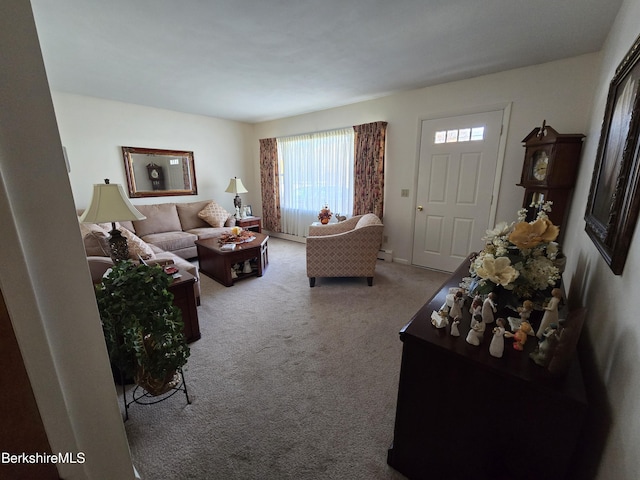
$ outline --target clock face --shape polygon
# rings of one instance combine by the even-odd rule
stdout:
[[[150,174],[152,178],[158,178],[159,176],[159,174],[157,170],[156,169],[152,169],[154,170],[151,170]]]
[[[547,172],[548,168],[549,158],[545,151],[536,151],[533,156],[533,176],[536,180],[543,181],[547,176]]]

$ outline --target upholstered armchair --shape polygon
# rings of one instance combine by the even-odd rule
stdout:
[[[382,241],[383,225],[380,219],[374,214],[366,214],[353,217],[345,221],[334,224],[310,226],[306,246],[307,274],[310,286],[314,288],[316,277],[366,277],[370,287],[373,283],[373,279],[378,254]]]

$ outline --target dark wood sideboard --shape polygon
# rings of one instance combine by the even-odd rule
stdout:
[[[450,288],[459,286],[461,279],[469,274],[467,259],[441,288],[414,316],[400,332],[403,347],[393,442],[388,452],[387,463],[410,479],[475,479],[498,480],[559,479],[570,478],[572,459],[583,425],[587,404],[580,366],[575,354],[567,375],[557,378],[531,360],[528,356],[537,343],[535,337],[529,337],[524,352],[513,350],[511,339],[505,338],[505,352],[503,358],[494,358],[488,353],[493,325],[487,325],[483,343],[476,348],[465,341],[470,322],[469,305],[464,308],[459,337],[451,337],[449,328],[437,329],[431,324],[431,313],[441,307]],[[531,322],[536,329],[540,316]]]

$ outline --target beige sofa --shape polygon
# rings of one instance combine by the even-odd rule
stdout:
[[[129,222],[120,222],[117,226],[122,232],[128,242],[130,258],[136,260],[141,257],[149,264],[173,264],[195,276],[199,280],[198,267],[186,259],[197,257],[197,250],[194,243],[197,239],[215,237],[229,231],[235,224],[235,218],[212,200],[194,202],[139,205],[135,207],[148,218],[144,220]],[[98,283],[105,271],[112,265],[108,241],[111,224],[81,224],[81,232],[93,281]],[[195,283],[196,296],[199,300],[200,292],[199,281]],[[83,213],[79,209],[78,216]]]
[[[368,286],[372,286],[378,252],[382,243],[383,231],[383,225],[380,219],[374,214],[368,214],[355,216],[343,222],[309,227],[309,234],[306,241],[306,264],[310,287],[314,287],[316,277],[367,277]]]
[[[185,259],[194,258],[198,255],[194,242],[198,239],[217,237],[230,231],[231,227],[235,226],[235,217],[220,207],[220,213],[226,215],[223,221],[209,223],[197,215],[213,201],[206,200],[202,201],[183,203],[167,203],[147,205],[136,205],[137,209],[148,218],[144,220],[129,222],[123,222],[123,226],[131,230],[146,243],[154,245],[164,251],[173,253]],[[214,227],[211,223],[218,225]]]

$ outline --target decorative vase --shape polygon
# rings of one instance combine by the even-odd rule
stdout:
[[[324,204],[326,205],[321,209],[319,213],[318,218],[322,224],[327,224],[330,220],[332,216],[332,213],[329,208],[328,205]]]

